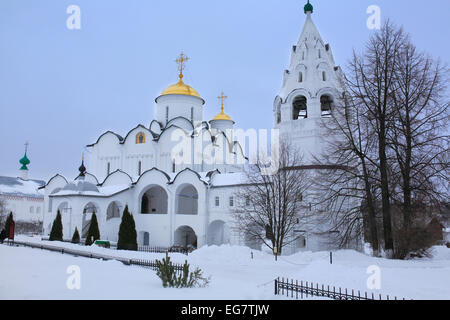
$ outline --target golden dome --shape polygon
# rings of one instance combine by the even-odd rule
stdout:
[[[180,73],[180,78],[179,82],[175,84],[170,86],[161,93],[161,95],[173,95],[171,94],[179,95],[183,95],[194,96],[200,98],[202,98],[201,97],[197,91],[188,85],[185,84],[182,80],[183,77]]]
[[[221,111],[215,118],[212,119],[215,120],[227,120],[232,121],[232,119],[227,115],[223,112],[223,107]]]

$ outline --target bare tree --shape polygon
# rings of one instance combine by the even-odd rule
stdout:
[[[236,192],[237,204],[234,214],[236,229],[249,240],[262,243],[273,251],[277,248],[275,254],[281,254],[283,248],[297,240],[299,236],[294,236],[294,230],[306,215],[302,209],[301,203],[303,195],[310,185],[307,175],[307,171],[301,167],[302,159],[298,151],[293,149],[288,143],[281,143],[278,155],[279,169],[276,173],[269,175],[263,174],[268,158],[262,157],[246,171],[246,183]]]
[[[7,215],[6,206],[6,201],[5,201],[0,194],[0,230],[4,229],[3,228],[3,226],[6,220]]]
[[[379,244],[376,217],[376,198],[378,181],[375,179],[377,167],[375,161],[371,158],[373,149],[376,144],[375,137],[372,126],[367,123],[367,111],[355,104],[351,95],[344,94],[341,98],[337,99],[333,111],[333,117],[325,119],[321,123],[324,133],[326,146],[323,154],[315,158],[315,163],[324,169],[319,171],[319,178],[315,180],[314,185],[321,195],[320,202],[327,213],[322,217],[330,222],[330,230],[334,235],[340,247],[345,247],[362,238],[362,225],[365,221],[370,233],[369,239],[375,256],[379,255]],[[367,214],[367,219],[363,219],[363,213]]]

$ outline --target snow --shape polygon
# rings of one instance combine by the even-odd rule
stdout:
[[[192,267],[200,267],[206,276],[211,276],[210,286],[204,288],[182,289],[162,288],[160,279],[156,275],[156,271],[135,266],[127,266],[115,260],[107,261],[78,257],[49,251],[22,247],[11,247],[0,244],[0,255],[5,263],[0,264],[0,299],[205,299],[244,300],[263,299],[287,299],[273,294],[274,279],[280,277],[351,289],[360,290],[364,292],[394,296],[409,299],[450,299],[450,249],[443,246],[433,247],[433,258],[418,259],[403,261],[371,257],[351,250],[341,250],[333,253],[333,265],[329,264],[329,252],[305,252],[279,257],[277,262],[269,253],[251,250],[250,248],[230,245],[202,247],[188,256],[176,253],[170,254],[172,261],[182,263],[187,259]],[[66,243],[50,242],[54,245],[106,254],[112,256],[153,260],[163,258],[165,254],[113,250],[94,246],[88,247]],[[79,265],[81,272],[81,290],[69,290],[66,286],[68,275],[66,271],[69,265]],[[374,265],[381,269],[381,290],[368,290],[366,284],[368,277],[367,268]],[[35,242],[41,242],[39,238],[19,236],[17,240]]]
[[[211,183],[214,186],[229,186],[238,185],[246,183],[247,179],[245,173],[241,172],[236,172],[238,173],[233,173],[219,174],[213,175]]]
[[[5,177],[1,177],[0,184],[0,194],[25,195],[42,198],[43,194],[37,189],[45,182],[43,182],[32,180],[24,180],[20,178]]]

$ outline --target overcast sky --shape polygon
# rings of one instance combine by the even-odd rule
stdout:
[[[38,0],[0,0],[0,175],[18,176],[19,162],[23,154],[25,141],[29,141],[30,177],[46,180],[58,172],[75,179],[85,145],[95,142],[104,131],[111,130],[123,136],[138,124],[149,125],[153,118],[154,100],[164,88],[177,81],[177,68],[174,60],[182,49],[191,59],[185,72],[185,82],[195,88],[206,101],[204,119],[209,120],[220,111],[217,96],[223,90],[228,97],[225,110],[236,122],[236,128],[272,128],[272,104],[281,85],[283,70],[288,67],[291,48],[298,40],[305,18],[303,7],[307,0],[230,0],[226,1],[206,0],[184,1],[152,0]],[[372,31],[366,28],[367,7],[374,4],[380,6],[383,19],[390,18],[410,33],[415,44],[435,57],[449,63],[450,0],[425,1],[421,0],[311,0],[314,7],[313,18],[325,42],[330,44],[337,64],[344,68],[354,49],[361,50]],[[81,30],[70,30],[66,27],[67,7],[74,4],[81,8]]]

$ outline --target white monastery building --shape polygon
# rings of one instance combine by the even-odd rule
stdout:
[[[179,81],[165,90],[155,99],[156,117],[149,126],[139,125],[128,132],[124,137],[111,131],[105,132],[92,144],[88,145],[89,155],[86,169],[83,160],[78,177],[73,182],[58,174],[51,178],[43,188],[45,198],[44,234],[48,235],[58,210],[62,213],[64,239],[71,239],[76,226],[83,237],[87,234],[92,212],[96,212],[102,240],[117,241],[122,212],[126,204],[135,219],[139,245],[164,246],[180,245],[197,247],[215,244],[245,244],[245,237],[234,232],[232,212],[236,204],[234,197],[237,188],[244,183],[243,172],[247,159],[240,144],[233,140],[232,133],[235,123],[223,110],[225,95],[221,95],[222,111],[213,119],[207,122],[202,118],[205,102],[197,91],[183,82],[183,69],[188,58],[182,54],[177,60],[179,67]],[[282,87],[274,102],[275,128],[280,129],[281,136],[292,140],[294,144],[300,146],[306,155],[320,153],[321,133],[317,124],[322,118],[331,116],[334,100],[340,96],[342,91],[339,86],[340,69],[335,66],[330,46],[324,43],[311,18],[313,8],[309,1],[305,7],[306,21],[298,43],[292,50],[291,64],[285,72]],[[324,250],[325,242],[313,230],[303,230],[303,238],[295,244],[291,251],[306,250]],[[185,159],[181,164],[179,158]]]
[[[20,169],[20,176],[18,177],[0,176],[0,200],[4,201],[5,209],[5,213],[13,212],[13,217],[15,221],[32,222],[43,222],[44,206],[44,194],[38,189],[45,185],[45,181],[30,179],[28,177],[29,171],[27,166],[31,163],[27,156],[27,151],[25,151],[25,155],[19,161],[22,166]]]

